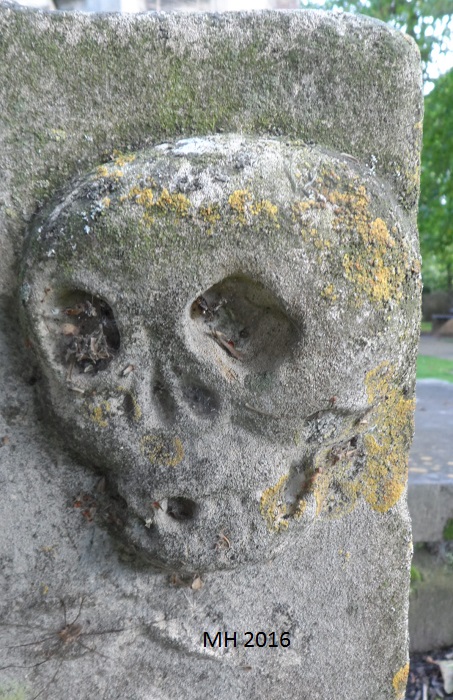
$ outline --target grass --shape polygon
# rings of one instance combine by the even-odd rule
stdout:
[[[437,379],[453,383],[453,361],[424,355],[419,355],[417,359],[417,379],[424,379],[428,378],[433,379]]]
[[[431,321],[422,321],[421,324],[421,333],[425,334],[430,334],[432,330],[432,325]]]

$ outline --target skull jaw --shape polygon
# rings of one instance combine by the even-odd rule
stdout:
[[[232,494],[221,500],[215,495],[204,499],[203,506],[198,509],[193,521],[185,518],[175,518],[169,505],[170,501],[174,504],[179,499],[168,499],[156,512],[155,517],[145,520],[134,512],[129,512],[128,520],[119,534],[119,539],[127,551],[132,554],[142,563],[163,571],[189,577],[219,570],[229,570],[252,564],[262,564],[274,558],[296,542],[301,543],[309,531],[315,515],[315,502],[310,502],[303,518],[300,522],[288,521],[280,530],[267,528],[259,512],[259,503],[251,501],[248,510],[244,505],[244,499]]]

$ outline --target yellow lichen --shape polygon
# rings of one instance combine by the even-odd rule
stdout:
[[[269,200],[262,200],[254,203],[251,207],[251,213],[254,215],[263,215],[272,220],[275,221],[277,217],[278,211],[278,207],[270,202]]]
[[[317,513],[327,518],[342,517],[353,510],[360,495],[377,512],[384,513],[397,503],[406,487],[408,469],[407,462],[408,445],[413,431],[414,400],[405,398],[401,389],[396,386],[395,370],[388,362],[384,362],[366,375],[366,387],[370,411],[364,424],[354,424],[355,444],[360,436],[359,448],[350,448],[346,440],[318,455],[317,463],[318,467],[310,481],[306,494],[313,493],[317,506]]]
[[[123,166],[127,163],[132,162],[135,160],[136,156],[135,154],[131,154],[127,155],[123,154],[119,151],[115,149],[113,152],[114,159],[114,163],[118,166],[122,167]]]
[[[396,696],[396,700],[402,700],[405,696],[408,677],[409,671],[409,663],[407,663],[397,671],[393,678],[392,685],[394,689]]]
[[[237,190],[232,193],[229,197],[228,201],[229,205],[236,215],[238,219],[241,223],[246,223],[246,205],[252,201],[252,196],[250,192],[246,189],[242,190]]]
[[[366,387],[369,404],[374,406],[375,429],[364,436],[364,442],[366,453],[366,468],[363,479],[362,493],[365,499],[374,510],[383,513],[396,504],[404,490],[407,481],[408,465],[408,447],[413,431],[413,414],[415,406],[414,400],[405,398],[402,391],[393,385],[395,370],[388,362],[384,362],[366,375]]]
[[[154,196],[153,192],[151,188],[146,188],[142,189],[136,185],[130,190],[128,195],[130,199],[132,199],[138,204],[146,208],[153,206],[154,202]]]
[[[267,489],[262,493],[260,501],[260,512],[265,520],[269,530],[276,532],[288,528],[288,521],[285,517],[287,513],[287,507],[284,501],[284,491],[288,476],[284,474],[275,485]]]
[[[148,211],[145,211],[143,215],[143,222],[150,226],[154,223],[155,219]]]
[[[111,178],[117,180],[123,176],[123,171],[118,169],[109,169],[106,165],[102,165],[96,169],[96,173],[98,177],[107,178]]]
[[[370,210],[370,201],[365,187],[354,182],[349,182],[345,191],[335,190],[331,192],[325,191],[327,202],[332,206],[333,216],[333,230],[339,237],[339,242],[347,245],[349,249],[343,256],[343,267],[346,278],[353,284],[355,291],[353,296],[358,307],[363,303],[364,296],[376,304],[382,304],[392,299],[399,301],[402,297],[402,288],[405,276],[405,266],[397,257],[398,251],[393,251],[397,243],[390,233],[384,220],[379,217],[373,219]]]
[[[293,220],[296,221],[300,215],[305,213],[313,207],[314,202],[306,201],[299,201],[292,204],[292,212]]]
[[[395,243],[394,239],[390,235],[388,231],[387,227],[384,221],[380,218],[376,218],[371,224],[370,231],[370,238],[372,242],[380,246],[394,247]]]
[[[234,191],[228,198],[228,204],[233,211],[239,223],[244,224],[247,222],[247,216],[249,219],[254,216],[263,217],[269,221],[276,222],[278,213],[278,207],[267,199],[259,200],[255,200],[253,196],[248,189]],[[277,223],[275,228],[280,228]]]
[[[307,493],[311,491],[314,495],[316,503],[316,515],[320,514],[322,510],[328,494],[331,481],[329,472],[324,471],[315,474],[315,479],[314,477]]]
[[[175,213],[182,217],[186,217],[190,206],[190,200],[185,195],[178,193],[171,193],[164,187],[155,205],[155,206],[163,210],[176,212]]]
[[[108,427],[108,420],[110,416],[111,410],[111,406],[109,402],[104,400],[97,404],[92,404],[94,403],[88,405],[88,410],[90,418],[98,427],[104,428]]]
[[[154,465],[163,465],[169,467],[174,467],[181,463],[184,457],[184,449],[180,438],[171,438],[160,435],[144,435],[140,443],[142,454]]]
[[[144,208],[143,221],[149,225],[154,223],[154,213],[172,213],[184,219],[188,214],[191,204],[189,199],[182,194],[178,193],[171,193],[164,187],[157,198],[151,186],[143,187],[136,185],[129,190],[127,197],[122,197],[120,201],[131,200],[136,204]],[[152,180],[148,179],[149,184],[154,184]]]
[[[101,201],[101,203],[104,208],[108,208],[109,207],[111,203],[111,199],[110,198],[106,196]]]
[[[329,300],[333,302],[337,301],[338,297],[338,296],[335,292],[335,288],[333,284],[328,284],[321,292],[321,296],[324,298]]]
[[[221,218],[218,204],[207,204],[207,205],[199,207],[198,212],[201,219],[210,225],[210,226],[207,232],[210,236],[213,231],[213,227]]]
[[[101,177],[108,177],[109,175],[109,169],[104,165],[100,166],[99,166],[96,171],[98,176]]]
[[[298,504],[296,510],[295,508],[294,515],[293,514],[294,519],[299,520],[304,516],[308,503],[306,499],[301,499]]]

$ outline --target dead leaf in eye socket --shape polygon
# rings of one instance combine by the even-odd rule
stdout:
[[[236,359],[240,360],[244,359],[243,358],[242,354],[235,349],[233,341],[229,340],[225,334],[219,331],[214,330],[210,331],[212,336],[222,348],[226,350],[230,355]]]

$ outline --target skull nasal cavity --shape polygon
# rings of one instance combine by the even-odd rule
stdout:
[[[183,394],[186,400],[193,412],[202,417],[213,417],[219,412],[219,402],[216,395],[204,387],[195,383],[187,384],[183,389]]]
[[[168,498],[167,503],[166,513],[175,520],[180,521],[186,521],[191,520],[195,517],[197,510],[197,504],[193,501],[184,497],[178,497],[176,498]]]

